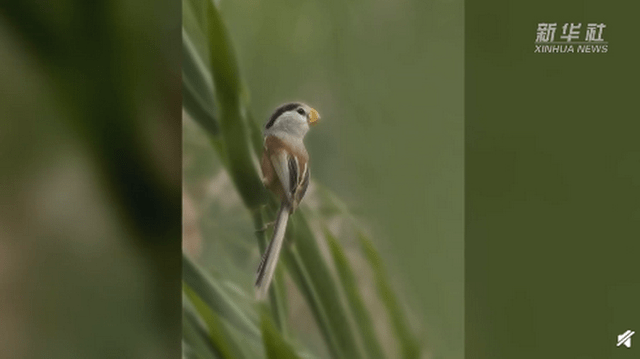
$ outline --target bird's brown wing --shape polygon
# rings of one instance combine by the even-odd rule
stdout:
[[[265,150],[263,156],[261,165],[263,172],[265,185],[284,200],[286,200],[294,210],[305,194],[309,181],[309,172],[307,164],[307,157],[306,153],[302,153],[289,146],[282,140],[274,136],[270,136],[265,139]]]
[[[294,198],[294,204],[293,209],[297,208],[298,204],[299,204],[306,193],[307,189],[309,185],[310,177],[310,172],[308,166],[305,166],[304,173],[300,176],[301,180],[299,183],[293,196]]]

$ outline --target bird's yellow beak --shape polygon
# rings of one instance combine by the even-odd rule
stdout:
[[[309,125],[314,126],[312,125],[316,125],[320,118],[320,116],[318,112],[314,109],[311,109],[309,115],[308,114],[309,121]]]

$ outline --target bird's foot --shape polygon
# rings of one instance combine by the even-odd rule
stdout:
[[[275,221],[273,221],[271,222],[265,223],[263,227],[260,229],[259,229],[255,231],[259,233],[266,231],[267,229],[275,224]]]

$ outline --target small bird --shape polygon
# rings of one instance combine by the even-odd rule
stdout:
[[[282,202],[274,224],[273,236],[263,256],[257,271],[257,276],[255,284],[258,299],[264,299],[267,292],[275,270],[283,242],[289,215],[295,211],[306,192],[310,180],[309,157],[303,141],[310,127],[316,124],[320,118],[316,110],[303,103],[287,103],[277,108],[265,126],[264,133],[264,148],[261,163],[264,185],[279,197]]]

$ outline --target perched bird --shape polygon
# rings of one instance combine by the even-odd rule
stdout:
[[[276,267],[283,242],[289,215],[294,212],[305,194],[310,181],[309,157],[303,142],[305,136],[311,126],[316,124],[320,118],[317,111],[303,103],[289,103],[281,106],[274,112],[265,126],[264,133],[264,148],[261,163],[264,185],[280,198],[281,205],[274,223],[274,229],[272,238],[263,256],[257,271],[257,278],[255,284],[258,299],[265,298]]]

